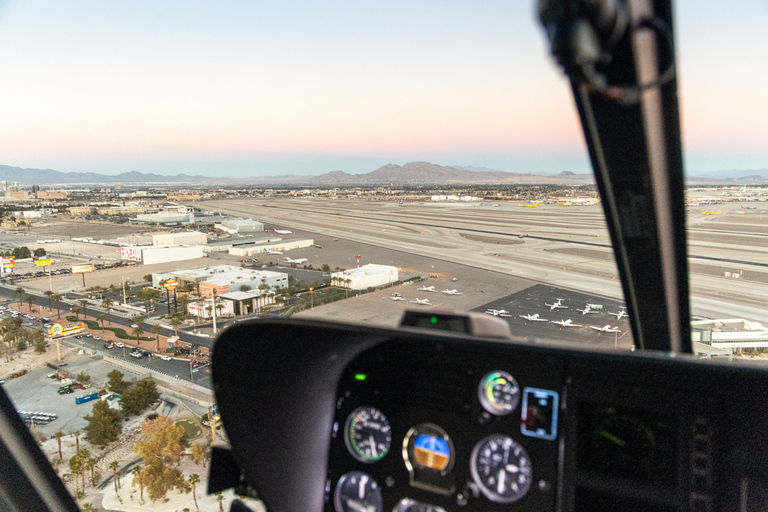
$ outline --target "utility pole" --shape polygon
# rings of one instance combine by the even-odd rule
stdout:
[[[215,301],[216,295],[216,290],[212,288],[212,309],[213,329],[213,333],[216,334],[217,333],[216,316],[216,305]]]
[[[122,288],[124,301],[123,303],[124,305],[127,304],[126,294],[125,285],[125,280],[124,275],[121,276],[122,280]]]

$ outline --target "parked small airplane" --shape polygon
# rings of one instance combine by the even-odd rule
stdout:
[[[608,312],[609,315],[612,315],[617,317],[617,319],[620,319],[628,317],[628,315],[625,307],[621,307],[620,311],[618,313],[614,313]]]
[[[603,309],[603,305],[597,304],[593,304],[587,303],[587,307],[594,310],[601,310]]]
[[[513,315],[507,314],[509,313],[505,310],[496,310],[490,309],[485,312],[485,314],[493,315],[494,316],[510,317]]]
[[[552,304],[545,303],[545,305],[550,307],[550,311],[558,308],[566,308],[568,307],[561,304],[563,299],[557,299],[557,302],[556,302]]]
[[[716,215],[721,213],[721,210],[716,210],[718,211],[702,211],[703,214],[708,215]]]
[[[289,257],[287,257],[286,260],[289,263],[293,263],[300,264],[305,263],[309,260],[306,258],[292,259]]]
[[[269,250],[265,250],[265,253],[275,255],[282,255],[283,253],[284,252]]]
[[[395,296],[390,298],[394,301],[403,301],[407,300],[405,299],[400,296]]]
[[[535,208],[539,205],[533,204],[518,204],[519,207],[524,207]]]
[[[552,321],[551,320],[552,323],[567,327],[578,327],[583,325],[581,324],[574,324],[571,319],[566,319],[568,320]]]
[[[411,303],[415,303],[419,305],[428,305],[432,306],[432,305],[429,300],[430,299],[418,299],[418,297],[415,301],[411,301]]]
[[[612,332],[614,333],[619,332],[623,332],[617,328],[619,327],[611,327],[610,325],[606,325],[603,327],[589,326],[593,329],[603,332]]]
[[[745,205],[741,204],[741,208],[743,209],[747,209],[749,210],[753,209],[757,209],[757,207],[743,206]]]
[[[519,317],[524,318],[530,321],[537,321],[548,322],[549,320],[541,318],[540,318],[538,314],[534,314],[532,315],[519,315]]]
[[[419,288],[416,289],[419,291],[423,291],[436,292],[435,287],[436,286],[432,286],[426,287],[428,286],[423,286]]]
[[[582,316],[592,313],[599,313],[599,311],[592,309],[593,308],[589,305],[588,305],[583,309],[578,309],[576,310],[582,312]]]
[[[455,289],[451,290],[446,289],[441,292],[448,295],[462,295],[464,294],[459,292]]]

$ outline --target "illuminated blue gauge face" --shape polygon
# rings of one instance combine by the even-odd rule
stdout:
[[[351,413],[346,421],[344,435],[346,445],[351,455],[360,462],[372,463],[382,459],[388,452],[391,446],[391,427],[385,415],[379,410],[373,407],[363,406],[356,409]]]
[[[392,511],[394,512],[447,512],[441,507],[432,505],[416,501],[408,498],[403,498]]]
[[[481,404],[486,411],[492,414],[499,416],[509,414],[514,411],[520,400],[520,389],[515,379],[508,373],[504,371],[498,370],[486,374],[481,380],[478,387],[478,397]]]
[[[494,434],[486,437],[476,444],[471,455],[470,469],[473,480],[483,494],[490,500],[497,503],[511,503],[517,501],[525,496],[529,490],[532,480],[532,467],[530,459],[524,448],[511,438],[501,434]]]
[[[337,483],[334,495],[334,506],[336,512],[382,512],[383,508],[383,500],[380,488],[376,482],[367,473],[356,471],[344,473]]]

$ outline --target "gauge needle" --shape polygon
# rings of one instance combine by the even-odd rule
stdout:
[[[499,474],[499,479],[497,487],[497,493],[501,495],[504,491],[504,487],[506,475],[506,471],[502,468]]]
[[[362,512],[366,512],[368,511],[368,507],[353,500],[347,500],[347,506],[351,509],[356,510]]]
[[[369,441],[371,446],[372,453],[372,457],[377,457],[376,446],[376,444],[373,436],[372,435],[369,437]]]
[[[626,442],[613,434],[604,429],[599,431],[600,435],[608,440],[621,447],[625,446]]]
[[[358,487],[358,494],[360,499],[364,499],[365,495],[365,486],[367,482],[368,478],[364,475],[360,480]]]

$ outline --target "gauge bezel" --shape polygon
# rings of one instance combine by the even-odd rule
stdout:
[[[391,451],[392,445],[391,425],[385,414],[378,408],[371,406],[364,405],[356,408],[349,414],[345,423],[344,432],[344,440],[349,454],[358,461],[368,464],[372,464],[381,460]],[[353,446],[351,436],[350,428],[355,417],[360,410],[373,410],[379,412],[390,429],[390,437],[387,448],[384,454],[375,459],[369,459],[360,454]]]
[[[343,474],[336,483],[333,500],[335,512],[344,512],[345,510],[341,503],[341,493],[342,485],[346,479],[351,477],[351,475],[357,474],[364,475],[369,478],[371,482],[376,485],[375,491],[378,493],[379,498],[381,501],[381,506],[377,512],[383,512],[384,507],[383,502],[383,496],[381,490],[381,488],[373,477],[367,473],[360,471],[350,471]]]
[[[530,456],[522,445],[510,436],[505,434],[498,433],[486,436],[476,443],[472,451],[470,458],[470,471],[473,482],[477,485],[482,494],[492,502],[503,504],[508,504],[516,502],[525,497],[530,490],[533,480],[533,469]],[[477,466],[477,459],[481,447],[489,440],[495,437],[509,439],[512,443],[520,448],[528,461],[531,469],[526,489],[520,494],[515,495],[511,497],[505,497],[488,488],[480,477]]]
[[[510,373],[503,370],[494,370],[485,374],[479,382],[478,387],[478,398],[484,410],[496,416],[504,416],[513,413],[517,408],[520,402],[521,389],[516,379]],[[504,378],[516,388],[517,392],[515,400],[509,408],[499,407],[497,402],[493,402],[487,397],[486,392],[487,388],[486,383],[489,378],[495,374],[499,374],[499,376]]]

